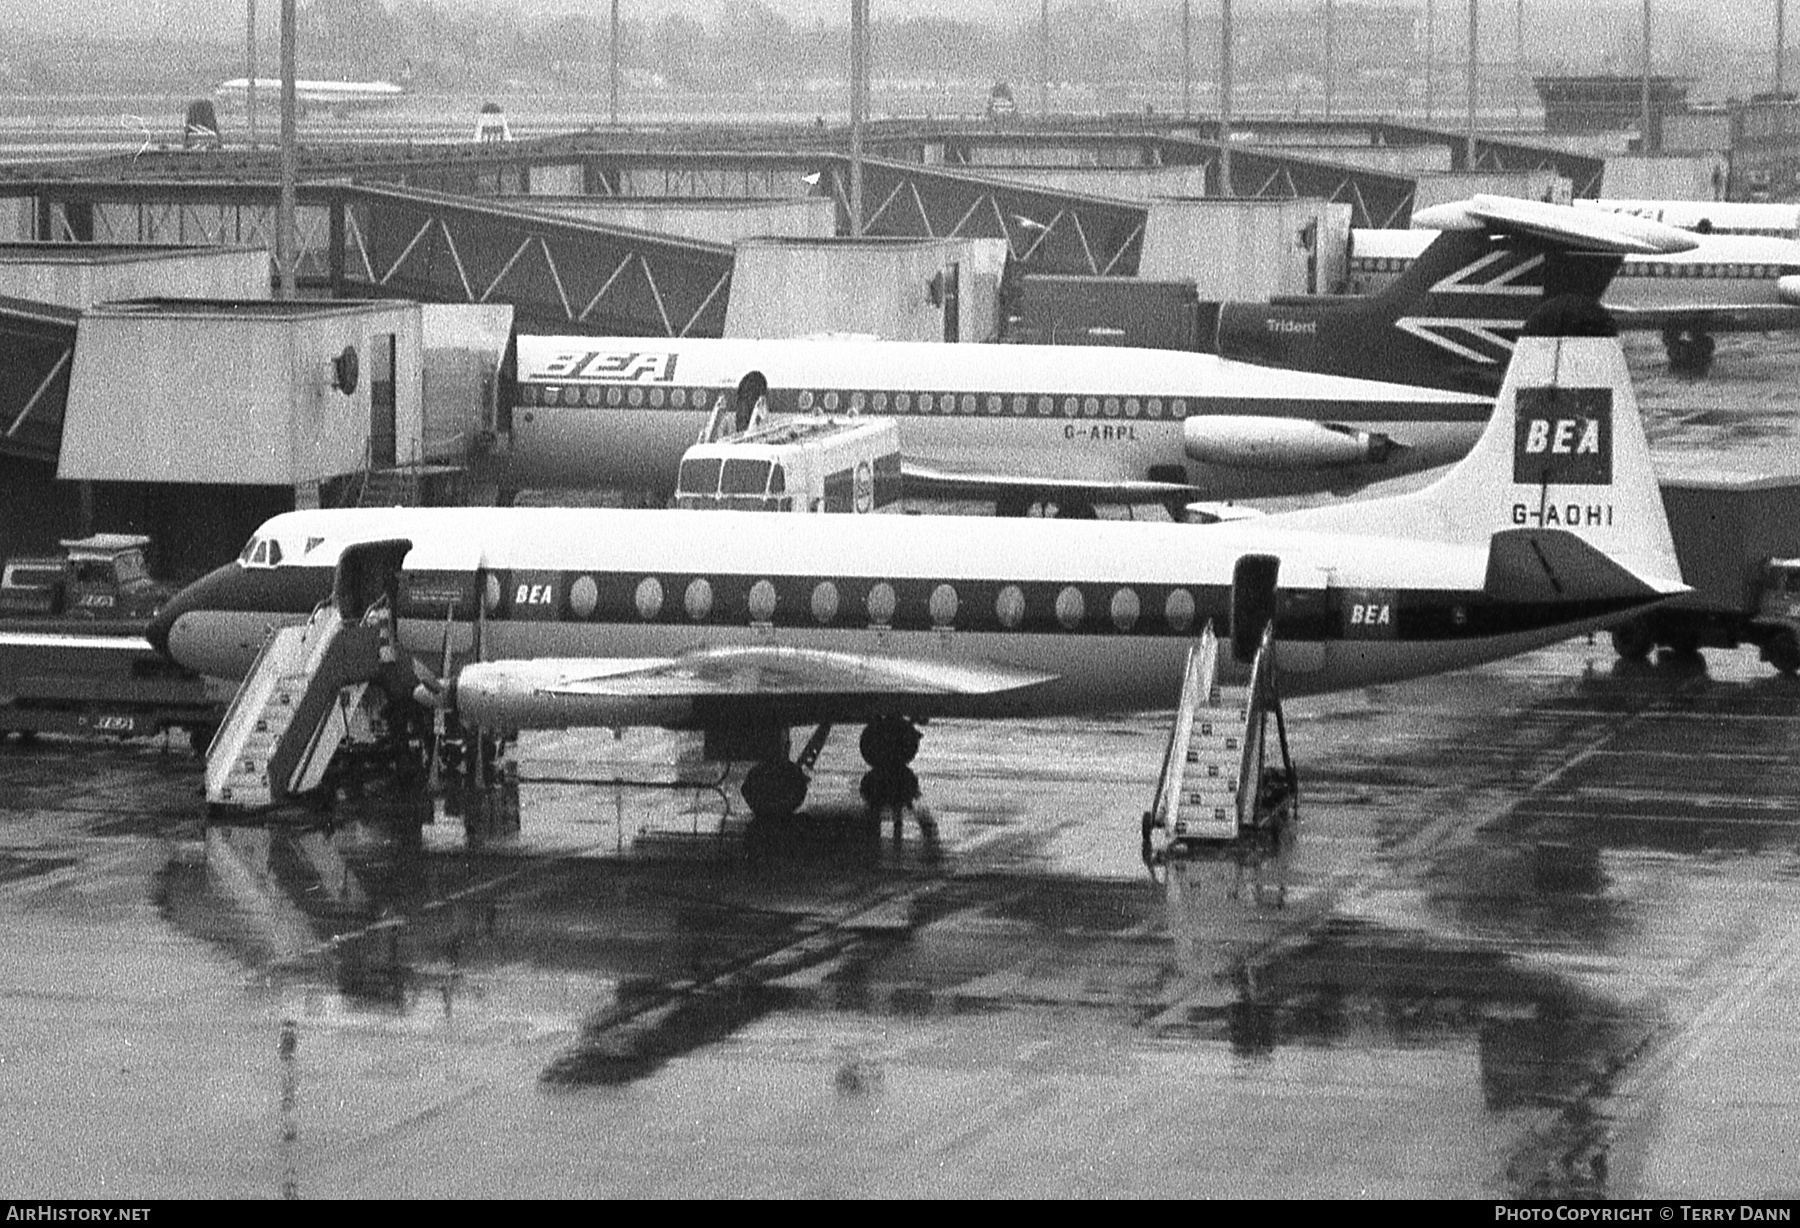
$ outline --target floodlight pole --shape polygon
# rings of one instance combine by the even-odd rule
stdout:
[[[1478,0],[1469,0],[1468,15],[1467,112],[1465,171],[1472,172],[1476,169],[1477,153],[1477,116],[1479,87],[1478,64]]]
[[[288,301],[297,297],[296,210],[297,148],[296,99],[296,20],[297,0],[281,0],[280,58],[281,63],[280,118],[279,196],[276,220],[276,261],[279,277],[279,297]]]
[[[258,114],[256,26],[256,0],[247,0],[246,45],[246,83],[247,134],[249,146],[254,149],[258,142]]]
[[[1233,196],[1231,154],[1233,71],[1233,54],[1232,50],[1233,30],[1231,0],[1221,0],[1221,38],[1219,78],[1220,83],[1218,131],[1219,147],[1219,196],[1226,197]]]
[[[1191,0],[1183,0],[1182,11],[1182,79],[1183,95],[1182,112],[1184,119],[1191,117],[1192,109]]]
[[[869,0],[851,0],[851,46],[850,171],[850,234],[854,239],[863,237],[863,161],[864,125],[867,113],[869,85],[868,76],[868,28]]]

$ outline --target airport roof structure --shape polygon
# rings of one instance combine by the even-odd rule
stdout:
[[[645,130],[597,129],[509,142],[376,142],[302,147],[297,198],[298,276],[303,287],[349,297],[402,296],[433,302],[511,304],[521,327],[623,335],[722,336],[735,258],[730,245],[548,214],[533,207],[532,196],[762,198],[825,196],[835,201],[839,235],[852,234],[853,175],[845,127],[696,125]],[[1079,166],[1197,167],[1217,193],[1223,151],[1212,121],[1134,114],[996,127],[967,121],[894,120],[868,125],[863,162],[861,233],[866,236],[1003,238],[1022,273],[1135,276],[1148,212],[1145,202],[1067,191],[1008,178],[1008,157],[1036,166],[1061,153]],[[277,162],[274,148],[170,151],[0,168],[0,196],[30,200],[36,237],[58,243],[142,241],[273,246]],[[1273,143],[1231,142],[1234,194],[1254,198],[1318,197],[1350,205],[1354,227],[1401,227],[1409,221],[1418,181],[1412,175],[1360,168],[1284,149],[1278,141],[1301,138],[1353,145],[1447,144],[1457,170],[1551,169],[1570,178],[1576,194],[1593,194],[1601,160],[1509,142],[1479,141],[1471,168],[1461,135],[1379,121],[1265,120],[1234,124],[1233,132],[1266,133]]]

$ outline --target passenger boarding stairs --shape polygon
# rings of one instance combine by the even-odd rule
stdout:
[[[206,796],[209,814],[263,809],[318,788],[335,753],[356,727],[364,694],[382,667],[384,652],[391,657],[392,623],[384,607],[358,620],[345,620],[334,601],[320,605],[306,623],[273,629],[238,690],[207,753]]]
[[[1273,626],[1266,627],[1251,663],[1248,684],[1228,687],[1219,683],[1219,645],[1210,621],[1187,657],[1184,682],[1152,809],[1144,815],[1143,856],[1152,869],[1172,856],[1220,850],[1242,854],[1278,853],[1295,813],[1298,786],[1287,749],[1284,724],[1275,685]],[[1272,717],[1277,728],[1279,763],[1270,763],[1266,734]]]

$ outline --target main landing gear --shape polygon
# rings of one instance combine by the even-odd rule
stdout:
[[[871,722],[864,730],[858,747],[870,769],[860,781],[860,793],[866,807],[878,818],[891,818],[896,840],[900,837],[903,817],[920,796],[919,781],[910,767],[922,741],[919,730],[911,721],[898,717],[883,717]]]
[[[1662,336],[1670,371],[1675,374],[1703,377],[1709,373],[1714,358],[1716,343],[1714,337],[1701,328],[1684,325],[1671,325],[1664,328]]]
[[[795,760],[790,761],[785,757],[786,733],[778,739],[782,753],[779,757],[771,756],[758,761],[747,774],[739,792],[756,819],[779,820],[792,816],[805,801],[811,778],[811,772],[833,727],[827,723],[818,727]]]
[[[891,817],[897,833],[904,815],[920,797],[919,781],[910,766],[921,744],[921,735],[915,723],[901,717],[880,717],[867,724],[859,739],[859,749],[870,770],[861,778],[860,795],[871,813],[882,818]],[[746,775],[740,791],[754,818],[767,821],[789,818],[804,804],[814,766],[832,729],[828,723],[818,727],[796,758],[790,761],[785,754],[785,736],[775,739]]]

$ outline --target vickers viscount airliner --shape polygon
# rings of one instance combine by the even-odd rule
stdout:
[[[266,522],[236,561],[180,592],[155,621],[149,638],[179,663],[230,678],[249,671],[271,626],[303,622],[327,600],[354,619],[373,609],[424,681],[416,696],[470,726],[503,735],[547,727],[653,725],[705,731],[713,757],[755,761],[744,794],[759,815],[783,814],[802,804],[808,776],[789,756],[793,727],[864,724],[863,754],[877,770],[906,763],[919,743],[915,723],[937,718],[988,719],[1157,708],[1175,704],[1189,647],[1209,622],[1241,641],[1248,619],[1272,624],[1280,691],[1288,696],[1384,683],[1486,662],[1602,626],[1684,590],[1629,378],[1611,323],[1595,308],[1563,299],[1535,316],[1518,345],[1494,412],[1475,449],[1431,486],[1409,494],[1209,526],[994,518],[486,508],[293,511]],[[386,703],[407,706],[413,674],[401,666]]]

